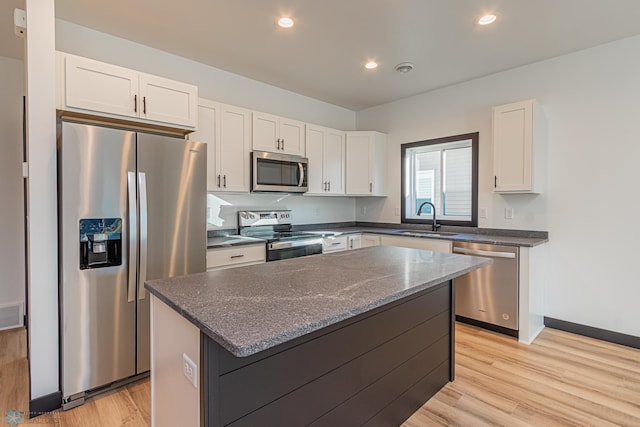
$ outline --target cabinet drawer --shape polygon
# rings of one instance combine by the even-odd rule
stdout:
[[[238,265],[241,264],[253,264],[263,262],[265,262],[266,258],[265,253],[266,249],[264,244],[257,244],[255,245],[244,245],[236,247],[209,249],[207,251],[207,269]]]
[[[323,238],[323,253],[328,253],[340,251],[343,251],[347,249],[347,236],[331,236]]]

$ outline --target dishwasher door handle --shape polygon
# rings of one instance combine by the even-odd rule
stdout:
[[[469,249],[463,248],[458,248],[456,247],[452,249],[454,253],[469,255],[474,255],[490,257],[497,258],[508,258],[515,259],[517,254],[509,252],[500,252],[480,250]]]

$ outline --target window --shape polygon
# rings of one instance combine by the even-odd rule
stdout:
[[[428,202],[435,204],[437,222],[447,225],[477,226],[477,191],[478,147],[479,133],[473,133],[405,144],[401,145],[402,161],[402,201],[401,210],[403,223],[432,223],[433,214],[432,207],[427,204],[421,209],[421,215],[416,215],[421,203]]]

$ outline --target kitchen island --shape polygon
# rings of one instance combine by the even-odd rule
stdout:
[[[342,253],[311,256],[252,266],[147,282],[146,286],[152,295],[152,416],[155,426],[171,425],[242,426],[269,425],[389,425],[400,424],[449,381],[454,379],[454,291],[451,279],[491,263],[486,259],[398,247],[373,247]]]

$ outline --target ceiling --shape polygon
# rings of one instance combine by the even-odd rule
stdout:
[[[640,0],[299,0],[191,0],[187,2],[172,0],[56,0],[56,17],[133,41],[356,111],[369,107],[596,45],[639,34]],[[295,18],[295,26],[287,31],[277,27],[274,22],[283,13]],[[480,27],[476,22],[479,16],[487,12],[498,14],[498,20],[490,26]],[[406,60],[416,65],[412,73],[400,74],[393,70],[395,65]],[[365,70],[362,65],[369,59],[378,60],[379,68],[372,71]],[[8,4],[20,3],[24,0],[3,0],[2,9],[9,9]],[[0,55],[16,57],[12,54],[0,51]]]

